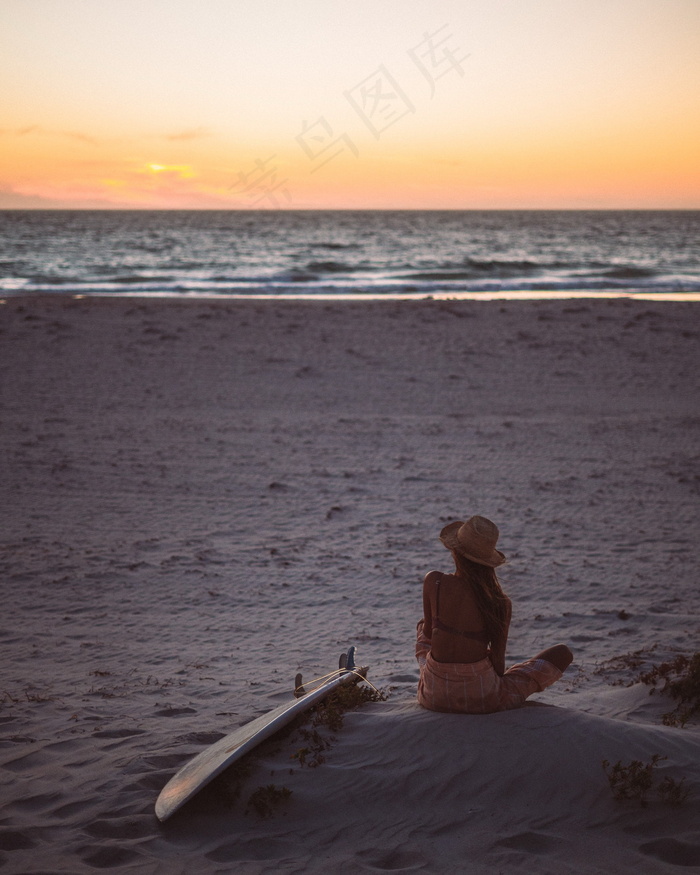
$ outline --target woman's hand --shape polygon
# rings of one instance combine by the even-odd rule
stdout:
[[[487,655],[492,664],[497,675],[502,677],[505,672],[505,662],[504,655],[495,654],[493,650],[489,648]]]

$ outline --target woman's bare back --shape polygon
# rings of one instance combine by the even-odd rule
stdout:
[[[432,636],[432,650],[433,658],[440,662],[459,663],[477,662],[488,656],[488,637],[482,616],[470,586],[456,575],[431,572],[426,576],[424,584],[424,616],[426,620],[426,631]]]

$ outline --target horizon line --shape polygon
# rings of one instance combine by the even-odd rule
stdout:
[[[161,212],[166,213],[187,212],[271,213],[330,212],[700,212],[700,205],[693,207],[674,207],[670,206],[648,207],[422,207],[309,207],[287,208],[217,207],[85,207],[80,206],[68,207],[55,206],[29,207],[0,207],[0,212],[106,212]]]

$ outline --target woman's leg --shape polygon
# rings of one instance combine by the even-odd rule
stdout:
[[[538,654],[536,658],[543,659],[547,661],[563,672],[570,665],[573,660],[573,654],[567,646],[562,644],[558,644],[545,650]]]

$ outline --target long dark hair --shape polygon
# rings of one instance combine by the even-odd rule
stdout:
[[[457,575],[470,585],[476,601],[478,608],[482,615],[486,630],[491,640],[497,637],[505,631],[507,611],[507,600],[493,568],[472,561],[455,552],[452,552],[456,567]]]

